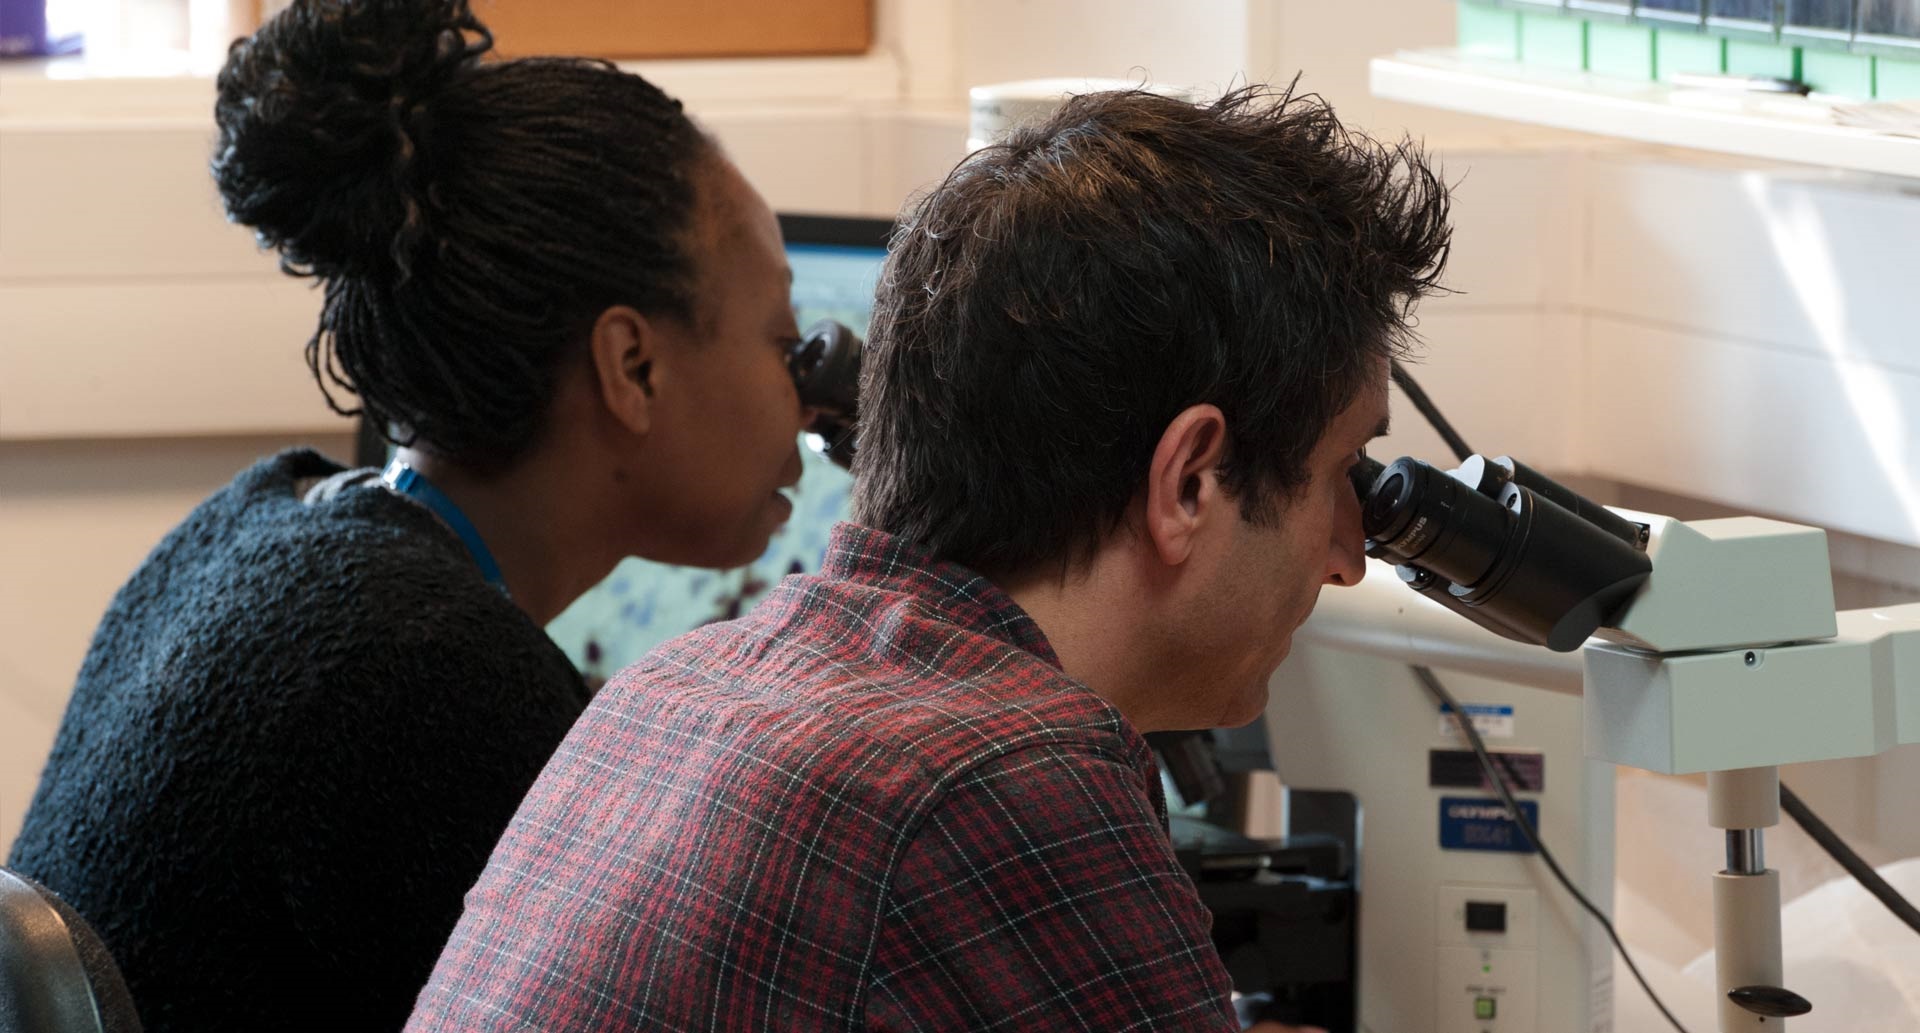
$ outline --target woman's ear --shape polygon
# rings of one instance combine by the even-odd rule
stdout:
[[[653,399],[657,390],[657,363],[661,342],[661,327],[629,306],[613,306],[602,312],[591,330],[590,353],[600,398],[609,415],[635,435],[645,435],[651,427]]]
[[[1176,416],[1163,432],[1151,459],[1145,494],[1145,530],[1160,560],[1171,567],[1184,562],[1194,552],[1198,536],[1210,521],[1218,520],[1222,504],[1228,501],[1220,483],[1219,467],[1226,454],[1226,432],[1224,416],[1216,406],[1205,404],[1188,407]]]

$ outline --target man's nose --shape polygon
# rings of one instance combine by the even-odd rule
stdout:
[[[1353,586],[1361,581],[1366,572],[1365,535],[1362,525],[1360,500],[1356,493],[1342,492],[1334,518],[1330,540],[1326,583],[1343,586]]]

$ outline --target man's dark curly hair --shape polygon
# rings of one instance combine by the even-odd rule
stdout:
[[[854,520],[923,543],[939,556],[1001,578],[1084,560],[1117,526],[1145,481],[1153,450],[1171,419],[1188,406],[1211,402],[1224,412],[1229,438],[1223,481],[1252,520],[1268,518],[1307,481],[1306,460],[1324,431],[1386,359],[1407,349],[1415,301],[1435,292],[1449,247],[1448,192],[1415,144],[1385,145],[1344,128],[1321,98],[1249,86],[1202,107],[1146,92],[1097,93],[1074,98],[1053,116],[967,158],[902,220],[881,278],[861,384]]]
[[[329,386],[348,389],[379,426],[480,469],[508,464],[530,445],[544,420],[561,360],[581,348],[597,315],[618,303],[652,314],[691,317],[693,168],[712,148],[674,100],[646,81],[601,62],[556,57],[481,63],[493,40],[463,0],[298,0],[255,33],[234,43],[217,81],[218,144],[211,166],[231,220],[254,227],[263,245],[279,249],[283,270],[323,281],[325,304],[306,358],[330,405],[348,415]]]

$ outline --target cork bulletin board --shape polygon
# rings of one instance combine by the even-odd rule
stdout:
[[[473,10],[493,31],[502,56],[561,53],[614,59],[826,55],[860,54],[869,48],[872,38],[871,0],[473,0]]]
[[[472,10],[493,32],[499,57],[559,54],[617,59],[850,55],[867,52],[872,42],[872,0],[472,0]],[[227,0],[232,35],[244,35],[286,6],[290,0]]]

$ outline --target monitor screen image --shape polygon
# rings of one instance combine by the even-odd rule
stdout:
[[[743,614],[785,575],[818,569],[831,527],[845,517],[851,481],[846,472],[802,444],[804,474],[793,497],[795,511],[759,559],[742,569],[723,571],[668,566],[637,559],[624,560],[605,581],[591,589],[548,626],[549,633],[591,683],[597,684],[663,641],[701,625]],[[892,224],[887,220],[782,214],[780,220],[794,279],[791,296],[800,330],[823,318],[837,319],[865,337],[876,283]]]
[[[789,263],[794,275],[791,296],[799,326],[803,331],[818,319],[831,318],[847,325],[865,338],[879,272],[893,224],[889,220],[786,215],[780,218]]]

